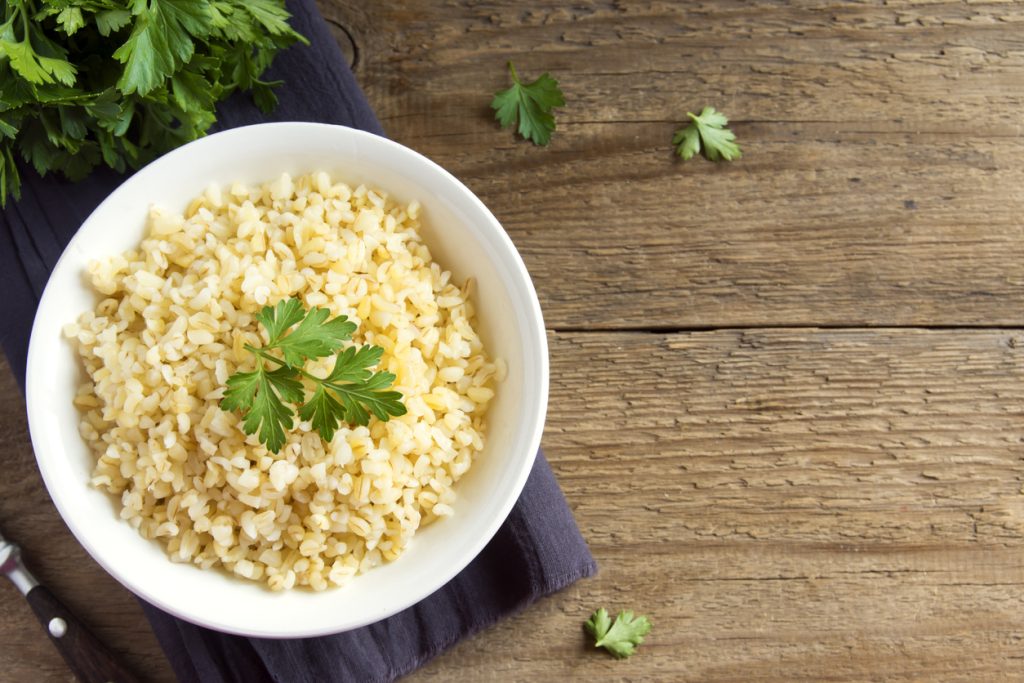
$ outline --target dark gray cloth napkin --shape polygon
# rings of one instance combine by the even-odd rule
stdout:
[[[597,570],[596,566],[543,454],[539,454],[524,490],[507,521],[478,557],[456,578],[418,604],[394,616],[361,629],[329,636],[292,640],[266,640],[226,635],[179,620],[143,602],[145,612],[180,681],[260,683],[266,681],[281,683],[386,682],[409,672],[461,639]],[[52,175],[44,179],[23,167],[22,200],[9,204],[0,217],[0,341],[18,381],[24,386],[25,363],[32,320],[45,283],[62,250],[84,219],[124,178],[102,168],[80,183],[72,184]],[[341,124],[383,135],[382,128],[366,102],[313,0],[289,1],[295,28],[311,39],[311,47],[294,47],[279,56],[268,77],[286,82],[277,90],[281,105],[270,116],[262,115],[245,95],[237,95],[219,107],[218,130],[265,121],[298,120]]]

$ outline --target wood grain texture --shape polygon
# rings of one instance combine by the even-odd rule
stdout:
[[[1024,7],[1017,3],[921,1],[859,2],[513,2],[509,0],[321,0],[320,5],[390,135],[439,161],[478,193],[505,224],[531,269],[551,332],[552,390],[544,447],[601,567],[599,574],[462,643],[408,678],[412,681],[970,681],[1020,678],[1024,656],[1024,329],[1023,224]],[[40,577],[134,668],[155,682],[173,679],[134,598],[104,573],[73,540],[46,496],[32,459],[20,394],[0,362],[0,442],[7,468],[0,482],[0,526],[19,543]],[[560,78],[568,99],[550,148],[540,150],[497,129],[488,107],[490,94],[508,84],[502,65],[511,57],[525,76],[549,70]],[[67,681],[70,675],[23,602],[8,586],[0,599],[0,680]],[[732,116],[746,156],[732,165],[674,161],[668,139],[687,111],[711,103]],[[621,663],[588,648],[580,625],[596,605],[647,612],[656,626],[637,657]]]
[[[333,0],[323,3],[325,13],[348,26],[364,54],[356,72],[390,135],[442,163],[476,191],[509,230],[536,281],[549,325],[556,329],[693,328],[770,325],[1020,325],[1024,319],[1024,292],[1017,266],[1024,256],[1019,217],[1024,209],[1024,152],[1019,113],[1024,107],[1024,6],[1012,3],[912,2],[559,2],[428,2]],[[510,58],[525,78],[549,70],[560,79],[567,100],[549,149],[538,149],[498,129],[488,105],[491,93],[508,85],[504,64]],[[746,156],[738,163],[718,165],[674,160],[669,139],[687,112],[711,103],[732,117]]]
[[[599,575],[466,643],[410,680],[591,680],[680,681],[997,680],[1019,671],[1024,630],[1022,457],[1024,376],[1019,333],[975,332],[761,330],[674,334],[552,334],[553,379],[550,417],[545,437],[547,452],[602,569]],[[638,656],[624,663],[584,651],[579,625],[597,605],[637,609],[649,615],[656,627]]]
[[[608,333],[552,334],[552,397],[545,442],[548,455],[601,568],[600,574],[455,647],[409,681],[661,680],[665,681],[994,680],[1019,669],[1024,625],[1024,498],[1021,494],[1024,432],[1024,331],[760,330],[672,334]],[[77,548],[35,484],[31,495],[14,498],[2,489],[0,518],[27,539],[26,552],[118,649],[155,668],[159,662],[135,604]],[[636,658],[622,663],[586,649],[580,624],[597,605],[641,610],[653,619],[656,628]],[[44,638],[13,632],[2,656],[59,670],[59,660]],[[26,458],[13,480],[34,483],[36,472]],[[7,630],[16,615],[8,613],[2,622]]]

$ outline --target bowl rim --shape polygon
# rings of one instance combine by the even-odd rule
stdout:
[[[132,593],[160,609],[189,622],[230,634],[264,638],[313,637],[352,630],[386,619],[420,602],[448,583],[475,559],[504,523],[520,496],[533,467],[540,445],[548,404],[550,364],[546,330],[536,290],[520,254],[500,222],[479,198],[458,178],[425,155],[390,139],[352,127],[335,124],[291,121],[263,123],[236,127],[205,136],[166,153],[128,177],[89,214],[69,241],[52,270],[38,304],[31,331],[26,368],[25,396],[29,427],[36,462],[52,502],[77,541],[104,570]],[[352,136],[359,144],[381,145],[427,166],[430,171],[439,175],[470,203],[483,219],[480,230],[491,233],[516,279],[527,295],[524,305],[533,328],[529,337],[537,352],[537,376],[524,377],[525,383],[538,382],[539,397],[535,404],[522,406],[519,412],[524,422],[532,425],[528,448],[500,507],[500,514],[494,515],[483,533],[463,550],[434,581],[424,585],[414,598],[401,601],[368,617],[352,619],[339,627],[303,628],[294,627],[276,631],[242,627],[181,611],[169,600],[144,588],[118,565],[103,560],[91,540],[93,532],[67,506],[55,481],[53,470],[59,463],[58,458],[47,455],[41,437],[48,394],[40,379],[40,365],[46,362],[36,341],[46,312],[60,294],[53,285],[55,274],[68,267],[69,254],[84,237],[87,228],[107,205],[116,203],[119,197],[178,157],[200,153],[213,141],[221,142],[226,138],[252,136],[254,128],[270,133],[301,129]],[[155,542],[138,536],[140,542]]]

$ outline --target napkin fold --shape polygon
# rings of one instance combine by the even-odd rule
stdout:
[[[183,621],[143,602],[145,613],[179,680],[186,682],[303,683],[388,682],[413,670],[459,640],[596,571],[596,566],[544,456],[539,453],[523,492],[506,522],[477,558],[452,581],[416,605],[383,621],[349,632],[314,638],[287,640],[259,639],[227,635]],[[31,322],[47,279],[67,242],[92,210],[125,179],[108,169],[98,169],[82,182],[72,184],[56,175],[43,178],[23,166],[22,200],[9,203],[0,216],[0,342],[22,389]],[[279,55],[267,77],[285,81],[277,92],[281,104],[271,115],[263,115],[245,94],[235,95],[219,107],[217,130],[260,122],[297,120],[341,124],[383,135],[383,130],[366,101],[313,0],[289,1],[294,27],[312,41],[310,47],[296,46]]]

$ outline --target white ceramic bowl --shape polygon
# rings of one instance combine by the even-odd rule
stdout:
[[[151,603],[186,620],[221,631],[261,637],[306,637],[342,631],[378,621],[418,602],[450,580],[478,554],[506,518],[525,483],[539,445],[548,397],[548,358],[546,337],[538,300],[524,264],[501,225],[477,197],[456,178],[420,154],[387,139],[346,127],[304,123],[274,123],[238,128],[197,140],[160,158],[123,183],[86,220],[59,260],[41,299],[32,332],[27,371],[27,407],[33,447],[50,495],[73,534],[99,564],[131,591]],[[455,515],[419,531],[399,560],[356,577],[348,587],[317,593],[305,589],[273,593],[256,583],[235,579],[223,572],[170,562],[159,544],[145,539],[118,517],[119,501],[89,486],[93,457],[78,432],[79,414],[71,402],[83,372],[61,329],[98,300],[83,276],[88,261],[136,248],[143,236],[147,212],[153,202],[180,211],[212,182],[264,182],[286,172],[296,175],[322,169],[354,186],[361,183],[386,190],[399,201],[419,200],[423,207],[424,237],[438,262],[459,280],[473,276],[480,335],[492,356],[506,359],[509,371],[489,409],[487,443],[468,474],[456,485]]]

